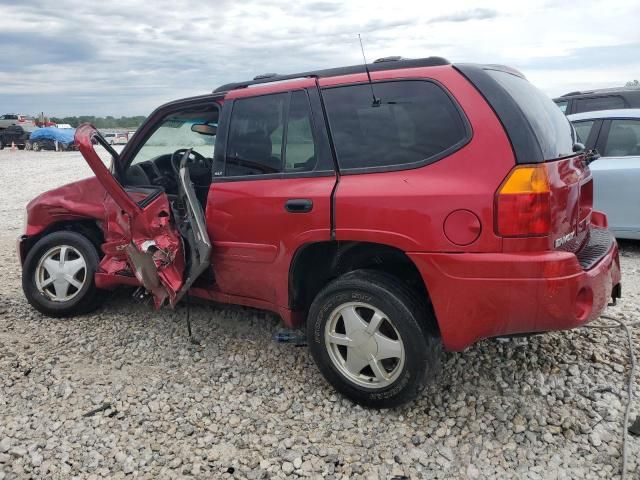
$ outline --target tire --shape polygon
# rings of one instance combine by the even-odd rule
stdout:
[[[101,296],[95,285],[94,277],[99,261],[98,253],[95,245],[83,235],[70,231],[59,231],[47,235],[36,242],[27,255],[22,269],[22,287],[28,302],[37,310],[50,317],[67,317],[89,312],[97,307]],[[60,255],[64,253],[66,267],[60,267]],[[76,285],[66,280],[70,275]],[[59,275],[55,281],[50,280],[55,275]],[[46,259],[50,260],[48,269]],[[84,260],[84,265],[78,259]],[[68,288],[63,288],[66,282]]]
[[[322,374],[335,389],[355,402],[367,407],[380,408],[395,407],[415,399],[429,382],[433,381],[440,368],[442,356],[441,340],[429,332],[429,321],[435,321],[420,296],[393,276],[373,270],[357,270],[346,274],[328,284],[316,297],[311,306],[307,321],[307,338],[312,355]],[[375,316],[382,319],[373,334],[366,332]],[[383,375],[375,375],[372,363],[361,359],[377,356],[374,363]],[[339,339],[344,344],[338,344],[329,340],[330,334]],[[391,358],[382,358],[383,348],[386,355],[396,355]],[[355,347],[346,347],[346,340]],[[348,361],[349,357],[354,359],[352,365]],[[346,318],[350,319],[348,328]]]
[[[38,151],[40,150],[40,146],[38,142],[33,142],[31,146],[32,150],[34,151]]]
[[[0,150],[3,150],[4,148],[4,144],[2,140],[0,138]]]
[[[24,150],[29,151],[33,148],[32,147],[31,142],[26,142],[24,146]]]

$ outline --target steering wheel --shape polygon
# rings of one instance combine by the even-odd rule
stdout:
[[[179,178],[179,174],[180,164],[185,153],[190,151],[188,156],[187,163],[192,163],[198,167],[198,169],[209,170],[211,169],[212,163],[211,159],[208,159],[201,154],[194,150],[190,149],[183,148],[175,151],[171,156],[171,166],[174,171],[176,178]]]

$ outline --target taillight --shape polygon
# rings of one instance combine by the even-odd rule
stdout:
[[[536,235],[548,235],[551,229],[550,188],[548,172],[545,165],[517,167],[513,169],[496,194],[496,227],[498,235],[509,237],[516,237]]]

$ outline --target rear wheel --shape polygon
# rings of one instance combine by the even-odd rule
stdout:
[[[24,146],[24,150],[27,150],[28,151],[32,149],[32,147],[31,142],[26,142]]]
[[[35,151],[39,151],[40,149],[40,144],[37,142],[33,142],[32,145],[32,150]]]
[[[4,149],[4,144],[1,138],[0,140],[0,150]]]
[[[95,286],[94,277],[99,260],[96,248],[88,239],[79,233],[68,231],[59,231],[47,235],[39,240],[30,250],[23,265],[22,284],[25,295],[32,306],[46,315],[54,317],[62,317],[85,313],[95,308],[99,301],[98,290]]]
[[[428,312],[418,295],[403,285],[399,279],[380,272],[369,270],[359,270],[347,274],[332,282],[319,293],[311,306],[307,323],[307,334],[311,352],[319,368],[327,380],[340,392],[359,404],[377,408],[387,408],[400,405],[416,398],[439,369],[442,352],[439,339],[429,333],[427,326]]]

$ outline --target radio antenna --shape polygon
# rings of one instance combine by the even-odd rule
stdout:
[[[360,33],[358,35],[359,41],[361,48],[364,63],[364,67],[367,75],[368,81],[371,91],[373,101],[372,106],[375,107],[380,106],[381,102],[375,95],[373,87],[373,83],[371,78],[370,71],[369,71],[365,54],[362,41]]]

